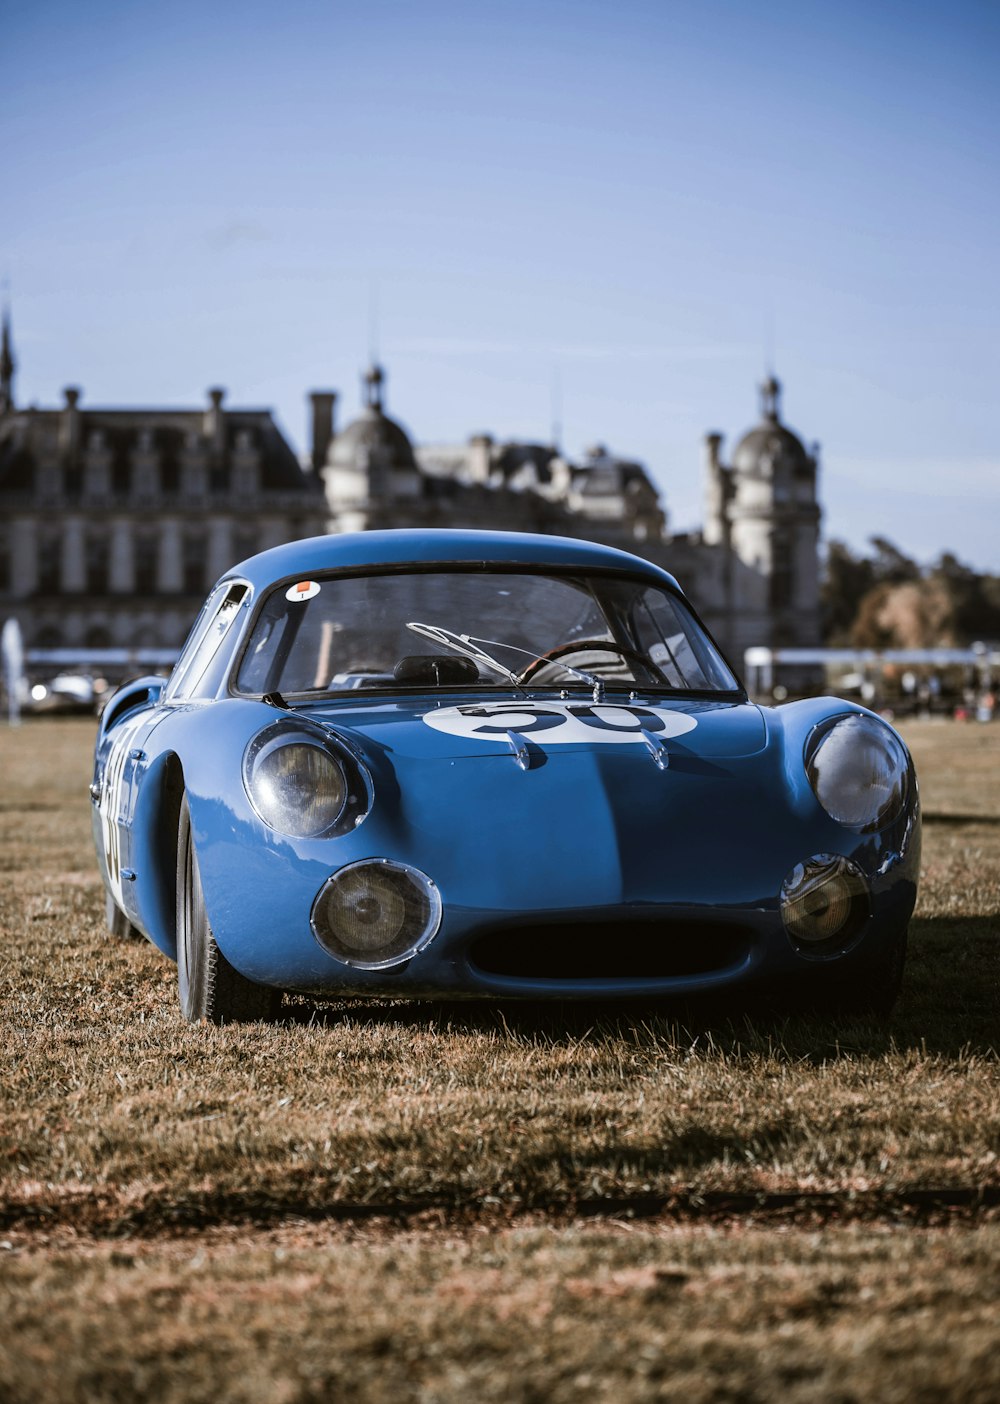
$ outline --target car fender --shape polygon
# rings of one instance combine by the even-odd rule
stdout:
[[[826,814],[813,791],[804,765],[810,738],[817,726],[841,716],[860,715],[889,726],[883,717],[856,703],[832,696],[796,700],[778,707],[761,709],[770,738],[779,749],[789,800],[821,846],[815,850],[847,856],[860,865],[870,883],[876,910],[890,917],[888,926],[894,930],[904,929],[915,905],[921,857],[921,820],[919,792],[913,759],[902,737],[892,728],[907,756],[909,799],[896,821],[868,834],[838,823]]]

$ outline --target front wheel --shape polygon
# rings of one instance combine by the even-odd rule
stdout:
[[[217,1024],[274,1019],[280,1004],[281,991],[246,980],[226,959],[216,942],[208,922],[191,828],[189,807],[185,796],[181,804],[178,836],[176,906],[177,959],[180,1004],[185,1018],[193,1022],[204,1020]]]

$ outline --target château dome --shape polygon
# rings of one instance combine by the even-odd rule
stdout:
[[[780,382],[773,376],[769,376],[760,387],[762,416],[759,424],[742,436],[733,449],[731,461],[733,469],[738,473],[753,476],[769,476],[780,464],[794,473],[809,473],[814,468],[814,461],[797,435],[780,422],[779,404],[781,391]]]

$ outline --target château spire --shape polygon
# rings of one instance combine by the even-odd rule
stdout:
[[[0,414],[6,413],[14,409],[13,383],[16,366],[12,348],[9,306],[5,302],[2,315],[2,331],[0,331]]]
[[[781,390],[781,384],[771,372],[760,386],[762,417],[767,420],[776,423],[780,420],[779,409]]]
[[[372,408],[381,413],[383,408],[382,388],[385,377],[384,371],[378,364],[373,362],[362,378],[363,400],[366,408]]]

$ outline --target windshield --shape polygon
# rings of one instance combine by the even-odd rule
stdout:
[[[266,599],[251,634],[236,679],[236,692],[254,695],[428,688],[515,688],[634,687],[659,690],[733,693],[740,685],[679,597],[638,578],[456,569],[317,578],[278,588]]]

